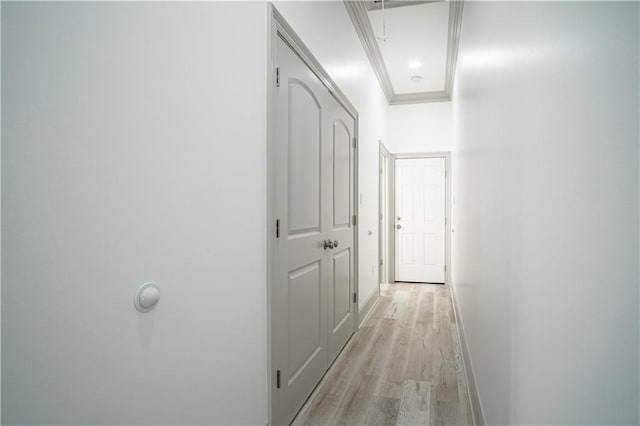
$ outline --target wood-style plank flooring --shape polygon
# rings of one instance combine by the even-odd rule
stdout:
[[[359,331],[354,334],[337,359],[294,420],[293,425],[472,425],[472,418],[455,325],[455,321],[448,287],[442,285],[397,283],[382,286],[380,299]]]

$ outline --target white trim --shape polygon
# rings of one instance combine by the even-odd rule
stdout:
[[[458,52],[464,0],[450,0],[447,45],[447,52],[444,90],[438,91],[403,94],[397,94],[394,90],[367,13],[367,7],[364,0],[342,0],[362,44],[364,50],[378,79],[380,85],[390,105],[450,101],[452,92]]]
[[[272,296],[274,267],[273,267],[275,247],[275,241],[272,237],[276,232],[274,205],[273,197],[275,188],[274,175],[275,143],[275,122],[276,98],[275,94],[276,82],[276,56],[275,43],[277,36],[275,23],[273,18],[274,10],[272,3],[267,3],[267,75],[267,193],[267,295],[267,320],[266,324],[267,356],[267,423],[272,425],[273,411],[273,401],[272,388],[275,381],[275,369],[273,365],[272,350],[272,335],[271,331],[272,319]]]
[[[311,70],[319,79],[332,95],[354,120],[354,136],[358,141],[359,133],[359,116],[357,110],[340,89],[276,8],[270,1],[268,5],[267,44],[267,65],[268,69],[267,88],[267,240],[267,357],[267,369],[268,423],[272,425],[273,389],[275,381],[276,367],[273,363],[272,352],[272,302],[271,298],[273,285],[273,255],[275,248],[276,216],[274,212],[274,202],[273,197],[275,193],[274,181],[275,135],[275,128],[274,113],[276,109],[276,47],[279,36],[292,50]],[[354,268],[354,290],[359,301],[359,277],[358,273],[359,253],[358,233],[359,219],[359,207],[358,203],[359,183],[358,170],[359,156],[357,147],[354,151],[354,186],[353,213],[358,218],[353,230]],[[360,312],[354,303],[354,332],[358,331]]]
[[[372,292],[367,301],[359,310],[358,318],[360,319],[358,326],[359,329],[369,316],[380,299],[379,286],[378,289]]]
[[[384,173],[380,172],[387,178],[385,184],[379,186],[378,220],[379,222],[378,233],[379,239],[378,243],[379,247],[378,254],[379,261],[382,260],[384,268],[379,267],[379,284],[392,282],[389,271],[389,245],[391,220],[389,204],[390,204],[390,190],[389,192],[391,163],[392,156],[380,139],[379,144],[379,154],[385,158],[386,164],[384,165],[379,163],[379,169],[384,169]],[[381,211],[381,207],[386,207],[386,211],[384,217],[386,219],[384,223],[380,222]],[[385,235],[386,247],[386,252],[383,253],[384,249],[382,245],[383,241],[383,235]],[[384,193],[386,196],[386,204],[382,203]],[[382,276],[381,269],[384,269],[386,272],[385,276]],[[380,174],[378,180],[380,184]]]
[[[414,1],[408,0],[409,1],[401,0],[394,0],[384,4],[384,9],[390,9],[398,7],[403,7],[408,6],[439,2],[444,0],[418,0]],[[366,5],[368,11],[377,10],[381,10],[382,6],[381,2],[368,2]]]
[[[463,356],[463,366],[467,384],[468,395],[471,407],[473,424],[476,426],[485,426],[484,416],[484,412],[480,401],[475,379],[474,369],[472,364],[462,320],[455,292],[453,285],[448,285],[453,307],[458,340],[460,349]]]
[[[394,94],[391,98],[389,105],[397,105],[410,104],[432,102],[446,102],[451,100],[450,94],[446,91],[436,91],[432,92],[409,93],[405,94]]]
[[[395,216],[395,158],[394,154],[391,154],[389,161],[390,161],[389,165],[388,204],[388,213],[390,232],[388,242],[388,269],[389,283],[395,283]]]
[[[462,17],[464,5],[464,0],[455,0],[450,2],[447,53],[447,58],[445,88],[449,98],[451,98],[453,91],[453,87],[458,55],[460,37],[462,25]]]
[[[395,94],[380,50],[377,44],[375,36],[369,20],[365,4],[363,0],[344,0],[343,3],[350,17],[362,44],[364,50],[376,75],[387,100],[390,103]]]

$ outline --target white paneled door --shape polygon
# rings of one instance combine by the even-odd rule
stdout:
[[[353,145],[355,121],[340,105],[316,76],[282,39],[278,38],[276,60],[280,80],[276,90],[274,174],[274,211],[277,221],[272,298],[272,353],[275,369],[272,418],[274,424],[289,424],[295,415],[354,331],[354,228],[352,224],[354,189],[354,149]]]
[[[415,158],[413,159],[395,159],[395,166],[396,232],[395,281],[408,282],[445,283],[445,158]]]

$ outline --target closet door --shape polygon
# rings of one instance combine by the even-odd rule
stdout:
[[[317,78],[280,38],[277,47],[277,61],[280,71],[280,85],[277,89],[275,156],[275,209],[279,224],[279,235],[276,241],[275,266],[272,297],[272,350],[276,367],[273,419],[274,424],[288,424],[293,418],[328,367],[327,335],[327,296],[326,281],[328,256],[323,246],[328,230],[328,225],[324,214],[328,188],[326,178],[329,169],[327,136],[323,130],[324,105],[329,94]]]
[[[352,216],[353,212],[354,162],[353,140],[355,120],[344,110],[318,78],[280,37],[277,44],[276,66],[279,70],[279,84],[275,91],[276,98],[274,152],[274,209],[278,230],[273,256],[273,273],[271,297],[272,357],[275,373],[272,391],[272,418],[274,424],[287,424],[291,422],[354,330],[354,250]]]
[[[328,339],[329,363],[333,361],[354,331],[354,317],[355,303],[353,295],[354,291],[354,235],[352,219],[353,212],[354,164],[354,120],[332,96],[326,107],[325,121],[330,138],[330,156],[328,160],[331,165],[329,176],[330,183],[327,202],[327,221],[329,225],[329,240],[333,243],[328,264],[328,302],[329,306],[328,319]]]

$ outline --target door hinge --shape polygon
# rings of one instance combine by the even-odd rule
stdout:
[[[445,263],[444,268],[445,273],[447,271],[447,267]]]
[[[357,224],[357,219],[356,215],[353,215],[352,218],[352,222],[353,226],[356,226]]]
[[[281,388],[281,371],[278,369],[276,372],[276,388],[279,389]]]
[[[276,87],[280,87],[280,67],[277,67],[276,70]]]
[[[276,238],[280,238],[280,219],[276,220]]]
[[[380,266],[381,265],[383,265],[383,261],[381,258],[379,261]]]
[[[354,292],[353,295],[353,303],[357,303],[357,293]]]
[[[357,147],[357,138],[355,137],[353,137],[353,148],[356,149]]]
[[[447,223],[447,219],[445,216],[444,220],[445,226]]]

